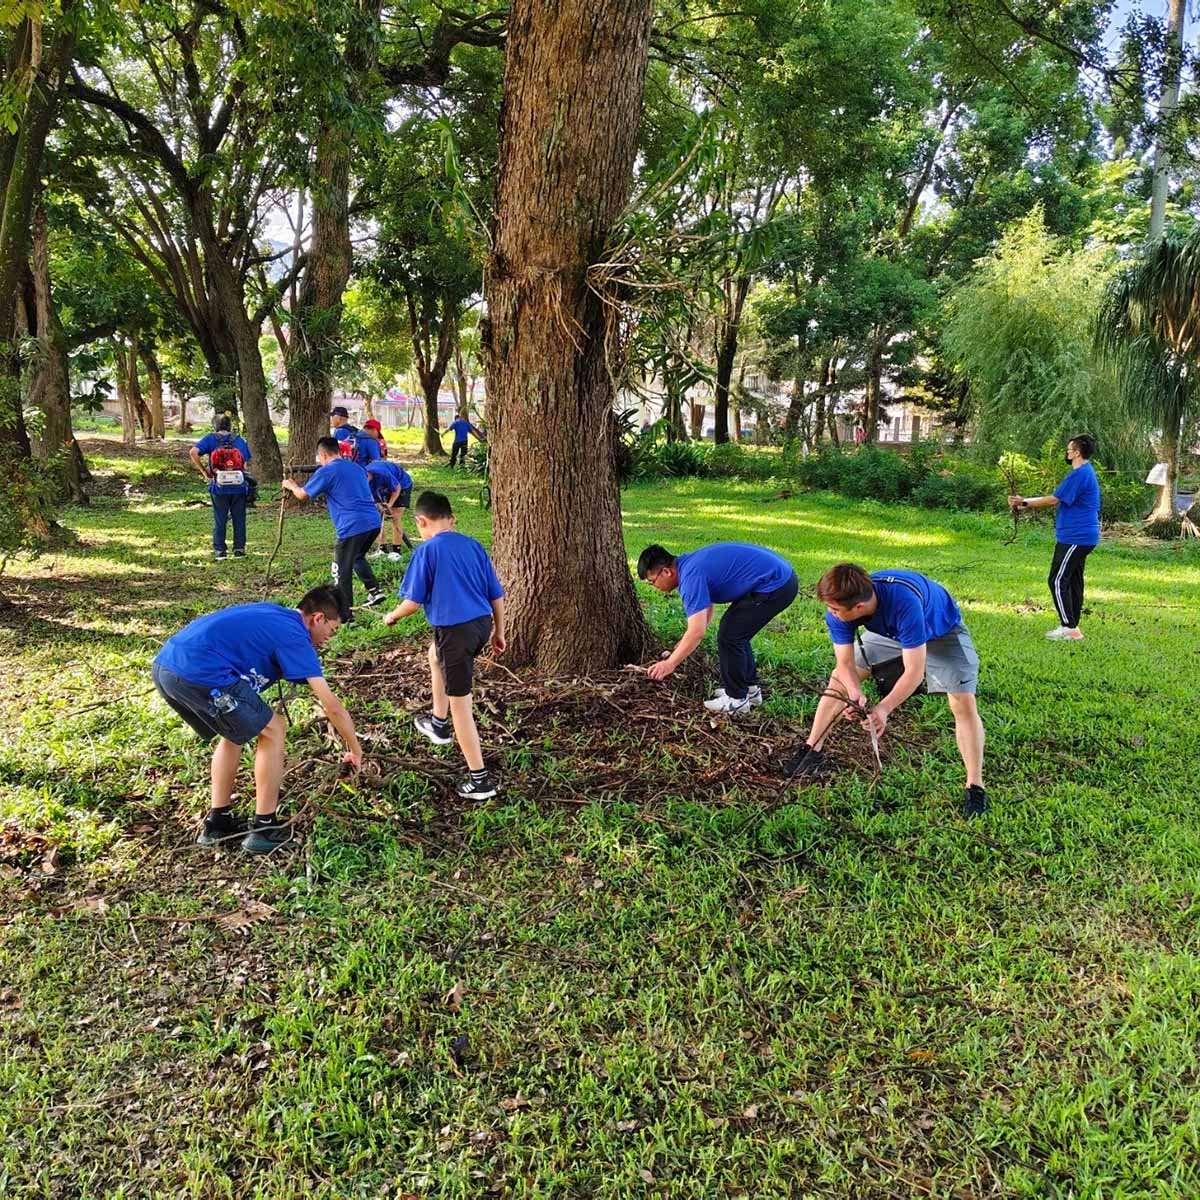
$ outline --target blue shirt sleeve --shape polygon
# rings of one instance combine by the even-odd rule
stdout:
[[[218,446],[215,434],[209,433],[194,444],[194,447],[200,455],[208,455]]]
[[[892,594],[893,619],[896,631],[896,639],[903,649],[914,649],[924,645],[929,641],[923,603],[919,597],[902,586],[894,586]]]
[[[325,494],[332,482],[331,474],[327,466],[322,466],[314,472],[303,486],[305,493],[311,498]]]
[[[691,571],[681,576],[678,585],[685,616],[689,617],[708,608],[712,603],[707,581],[700,571]]]
[[[854,630],[853,626],[836,617],[826,610],[825,620],[832,642],[836,645],[851,645],[854,640]]]
[[[1060,483],[1053,494],[1062,503],[1069,506],[1077,501],[1080,491],[1083,486],[1085,473],[1083,469],[1072,469]]]
[[[422,545],[413,553],[402,580],[399,593],[402,598],[411,600],[422,605],[428,602],[432,589],[432,574],[427,563],[429,556]]]
[[[493,564],[489,556],[485,555],[488,579],[487,584],[487,597],[491,602],[504,597],[504,590],[499,580]]]

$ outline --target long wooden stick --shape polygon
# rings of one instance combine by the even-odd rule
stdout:
[[[280,502],[277,523],[276,539],[266,567],[264,582],[264,600],[269,596],[271,588],[271,573],[274,561],[281,547],[283,534],[284,520],[286,505],[289,493],[287,489],[281,488]]]

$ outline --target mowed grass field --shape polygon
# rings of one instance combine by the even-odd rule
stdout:
[[[861,733],[840,732],[837,773],[824,785],[789,788],[771,775],[785,745],[802,731],[832,657],[818,604],[803,595],[759,640],[767,708],[747,725],[711,723],[698,708],[698,682],[573,684],[595,702],[546,709],[548,691],[489,667],[478,685],[484,743],[508,787],[497,803],[463,807],[446,796],[451,763],[410,731],[422,702],[420,617],[391,632],[366,613],[326,651],[335,690],[348,695],[379,769],[358,783],[335,779],[336,756],[302,696],[294,696],[284,811],[303,815],[301,848],[259,861],[192,845],[207,799],[206,750],[150,691],[148,664],[164,638],[198,613],[267,595],[289,603],[327,574],[332,531],[322,510],[290,513],[270,587],[264,579],[278,515],[271,488],[250,521],[250,557],[214,565],[200,482],[178,458],[89,442],[99,493],[91,507],[63,514],[69,540],[40,559],[9,563],[0,584],[15,606],[0,615],[0,1195],[18,1197],[1049,1197],[1188,1197],[1200,1194],[1200,802],[1197,791],[1200,556],[1195,545],[1106,542],[1090,559],[1085,643],[1047,644],[1050,526],[1031,526],[1005,547],[1006,517],[956,516],[811,494],[778,499],[776,485],[694,481],[636,485],[623,494],[630,560],[651,540],[678,552],[720,538],[756,540],[788,556],[807,585],[835,560],[925,570],[958,598],[980,652],[991,814],[969,826],[956,816],[963,781],[948,710],[939,698],[912,699],[889,725],[879,779]],[[416,485],[448,488],[465,532],[491,540],[476,480],[415,462]],[[679,602],[640,585],[652,624],[668,640],[684,628]]]

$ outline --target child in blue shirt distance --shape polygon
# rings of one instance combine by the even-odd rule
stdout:
[[[454,530],[455,520],[448,498],[427,490],[415,501],[414,516],[422,541],[410,558],[399,592],[402,602],[383,619],[390,626],[423,607],[434,634],[428,653],[432,687],[432,714],[416,717],[415,728],[436,745],[450,745],[456,738],[469,770],[456,787],[459,796],[468,799],[487,799],[497,795],[497,788],[487,772],[473,715],[471,690],[475,657],[489,645],[497,655],[506,649],[503,591],[488,554],[480,543]]]
[[[302,502],[325,494],[336,537],[332,567],[333,582],[342,599],[342,623],[352,621],[353,574],[357,574],[369,591],[365,606],[374,606],[386,597],[366,557],[379,532],[379,517],[366,471],[351,460],[340,456],[337,439],[330,437],[318,439],[316,455],[318,468],[302,487],[292,479],[284,479],[280,486]]]
[[[483,433],[468,420],[464,410],[448,427],[448,431],[454,435],[449,466],[453,467],[460,461],[465,467],[468,444],[468,434],[474,434],[479,440],[486,440]]]
[[[414,548],[403,526],[404,515],[410,504],[413,481],[407,471],[398,463],[381,459],[370,463],[366,467],[372,493],[381,510],[381,544],[378,553],[396,562],[400,560],[399,547],[401,543],[411,552]],[[393,537],[388,541],[388,520],[390,516]]]

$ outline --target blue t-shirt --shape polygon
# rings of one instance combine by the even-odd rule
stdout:
[[[926,576],[914,571],[898,569],[876,572],[870,575],[878,601],[876,611],[862,625],[870,631],[895,640],[905,649],[914,649],[944,635],[962,623],[962,615],[956,603],[944,587]],[[854,624],[845,622],[827,611],[825,619],[833,644],[848,645],[854,641]]]
[[[349,438],[358,436],[359,430],[350,424],[346,424],[333,429],[332,436],[340,442]]]
[[[344,539],[379,527],[379,517],[365,470],[350,459],[335,459],[317,469],[303,486],[308,497],[326,496],[329,511],[338,539]]]
[[[373,496],[380,502],[386,502],[397,488],[410,490],[413,485],[412,479],[405,469],[396,463],[382,459],[369,464],[366,468]]]
[[[468,536],[449,530],[420,543],[412,554],[401,584],[399,596],[423,604],[427,619],[432,626],[451,626],[492,615],[492,601],[503,597],[504,593],[488,554],[481,544]]]
[[[378,441],[370,432],[359,431],[355,436],[355,446],[353,460],[364,468],[374,462],[381,461],[382,455]]]
[[[459,418],[454,421],[448,426],[448,430],[454,433],[454,440],[455,444],[467,443],[468,435],[472,431],[472,427],[469,421]]]
[[[788,582],[794,574],[791,564],[779,555],[759,546],[737,542],[721,542],[678,556],[676,563],[679,579],[678,586],[685,614],[689,617],[715,604],[729,603],[752,593],[764,593],[776,590]]]
[[[1056,540],[1061,543],[1094,546],[1100,542],[1101,489],[1095,470],[1090,462],[1085,462],[1082,466],[1072,469],[1052,493],[1059,500],[1055,517]]]
[[[222,688],[246,678],[259,693],[278,680],[302,681],[322,675],[322,667],[300,611],[272,603],[252,603],[223,608],[193,620],[164,644],[153,662],[198,686]]]
[[[228,433],[221,434],[214,432],[206,435],[195,444],[195,448],[201,456],[211,455],[213,451],[223,447],[233,447],[241,452],[244,463],[248,464],[252,456],[247,443],[239,436]],[[213,495],[246,495],[249,487],[244,481],[240,484],[220,485],[214,479],[209,481],[209,492]]]

